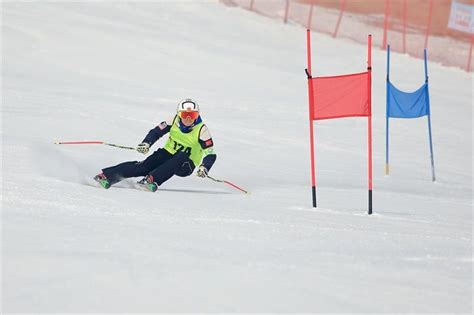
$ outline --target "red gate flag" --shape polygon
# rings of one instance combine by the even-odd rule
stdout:
[[[312,119],[317,120],[346,117],[365,117],[370,115],[368,95],[368,80],[369,72],[338,76],[320,77],[310,78],[313,89],[313,98]]]
[[[365,72],[337,76],[317,77],[312,77],[310,29],[307,29],[307,67],[305,70],[308,81],[309,119],[311,168],[313,207],[317,208],[316,195],[316,178],[315,169],[314,135],[313,120],[319,120],[346,117],[368,117],[368,199],[369,203],[368,208],[368,213],[372,215],[372,125],[371,102],[371,56],[372,38],[370,34],[368,37],[368,50],[367,71]]]

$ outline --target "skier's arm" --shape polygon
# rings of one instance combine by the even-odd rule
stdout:
[[[157,126],[149,131],[147,135],[142,142],[142,143],[146,143],[150,145],[151,146],[159,139],[169,132],[174,119],[170,120],[164,121]]]
[[[203,148],[204,157],[202,161],[201,165],[205,167],[207,171],[209,171],[215,162],[217,157],[214,147],[214,144],[211,136],[209,130],[206,125],[204,125],[201,130],[199,140],[202,150]]]

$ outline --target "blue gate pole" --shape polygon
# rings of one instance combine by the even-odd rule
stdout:
[[[431,114],[430,105],[429,93],[428,82],[427,58],[427,51],[428,50],[424,49],[424,56],[425,74],[426,92],[426,96],[428,108],[428,116],[427,114],[428,122],[429,139],[430,149],[431,162],[432,176],[432,181],[435,182],[436,180],[435,174],[434,157],[432,140],[431,121],[431,117],[430,119]]]
[[[389,176],[389,114],[390,102],[389,91],[390,87],[389,82],[390,82],[389,78],[390,64],[390,45],[387,45],[387,67],[386,88],[386,157],[385,174]]]

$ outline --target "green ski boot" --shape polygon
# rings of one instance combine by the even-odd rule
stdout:
[[[158,188],[158,186],[156,182],[154,182],[153,177],[154,176],[148,175],[138,182],[139,186],[147,190],[152,192],[156,192]]]
[[[106,176],[102,173],[100,173],[94,177],[94,180],[100,184],[104,189],[108,189],[111,186],[109,181]]]

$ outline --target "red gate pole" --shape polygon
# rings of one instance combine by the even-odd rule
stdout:
[[[381,49],[386,49],[387,43],[388,28],[388,24],[390,12],[390,0],[385,0],[385,4],[384,21],[384,29],[383,40]]]
[[[431,30],[432,15],[433,11],[434,2],[433,0],[429,0],[429,13],[428,18],[426,35],[425,40],[424,49],[427,49],[429,36],[430,36]]]
[[[406,53],[406,35],[407,17],[407,0],[403,0],[403,53]]]
[[[314,142],[313,130],[314,104],[314,96],[312,80],[311,59],[310,31],[308,28],[307,33],[307,67],[306,72],[308,79],[309,116],[310,143],[311,172],[312,190],[312,199],[313,207],[315,208],[317,207],[316,196],[316,184],[315,165]]]
[[[371,62],[372,35],[368,35],[368,94],[368,107],[369,111],[368,120],[368,215],[372,214],[372,120],[371,97],[371,75],[372,71]]]
[[[470,48],[468,57],[468,61],[466,71],[469,72],[471,71],[471,63],[472,55],[474,40],[474,33],[471,37]]]
[[[289,4],[289,0],[286,0],[285,9],[284,19],[284,23],[286,24],[288,20]]]
[[[346,4],[346,0],[340,0],[340,11],[337,23],[335,29],[333,33],[333,34],[334,39],[337,35],[342,18],[343,14],[345,10]]]
[[[251,0],[250,3],[249,10],[252,11],[253,11],[254,0]]]

